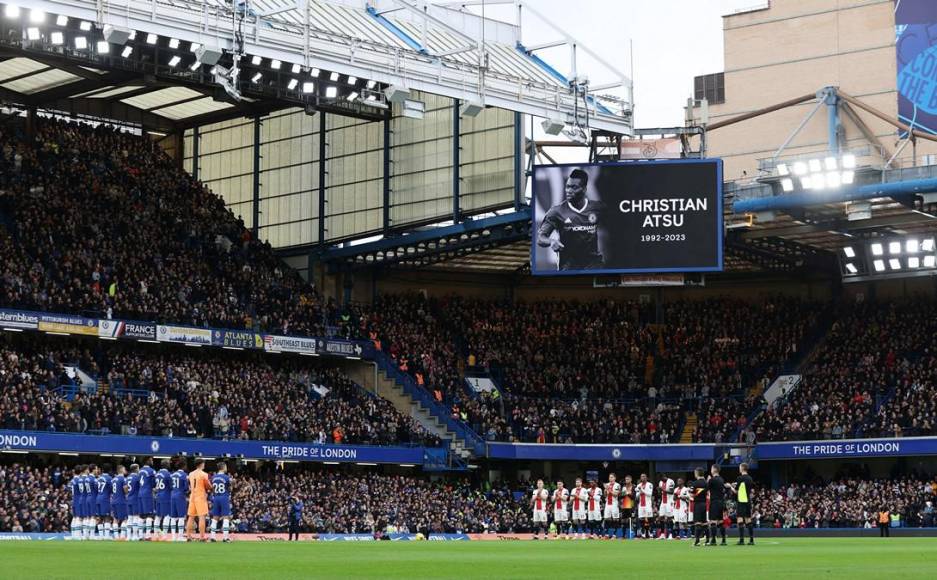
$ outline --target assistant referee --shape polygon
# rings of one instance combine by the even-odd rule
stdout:
[[[745,529],[747,528],[749,536],[749,545],[754,545],[751,498],[754,492],[754,482],[752,478],[749,474],[749,466],[746,462],[739,465],[740,473],[734,488],[737,498],[737,522],[739,533],[739,538],[738,545],[745,545],[744,539]]]

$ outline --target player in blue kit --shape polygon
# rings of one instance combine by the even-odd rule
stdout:
[[[85,492],[84,499],[84,511],[85,515],[82,533],[83,538],[87,540],[93,539],[97,524],[96,515],[97,479],[97,468],[94,464],[85,466],[83,475]]]
[[[112,528],[116,539],[118,538],[127,539],[127,517],[128,519],[126,490],[127,492],[126,473],[126,468],[122,465],[118,465],[115,476],[111,480],[111,510],[113,519],[112,524]]]
[[[133,541],[139,540],[140,536],[140,520],[139,516],[140,508],[139,496],[140,486],[140,466],[135,463],[130,466],[130,474],[127,478],[127,516],[129,533],[128,540]]]
[[[154,528],[154,499],[153,495],[154,485],[155,471],[152,466],[152,459],[148,458],[144,460],[144,464],[140,471],[140,486],[139,497],[140,511],[139,515],[143,538],[148,540],[153,536]]]
[[[77,540],[81,539],[81,531],[82,519],[84,516],[84,503],[83,499],[84,493],[83,489],[84,483],[83,475],[84,465],[77,465],[72,479],[70,485],[72,496],[72,517],[70,526],[72,539]]]
[[[217,530],[219,518],[222,520],[222,528],[223,542],[229,542],[230,519],[231,513],[231,480],[227,473],[227,468],[226,463],[220,462],[217,467],[218,471],[210,480],[212,490],[211,503],[211,511],[210,538],[212,542],[216,541],[215,535]]]
[[[109,475],[110,467],[108,464],[104,464],[98,472],[96,480],[97,491],[96,500],[96,515],[98,520],[97,537],[101,539],[112,539],[112,531],[110,519],[111,511],[111,505],[110,501],[111,493],[111,476]]]
[[[171,519],[170,513],[171,507],[171,474],[169,470],[171,464],[168,459],[163,459],[161,463],[160,470],[155,473],[154,480],[154,487],[156,491],[156,523],[160,531],[162,539],[166,539],[170,535]]]
[[[176,462],[176,470],[170,476],[171,490],[170,511],[170,515],[172,519],[173,529],[171,539],[174,541],[185,541],[184,533],[188,507],[187,495],[188,491],[188,479],[185,470],[185,459],[179,457]]]

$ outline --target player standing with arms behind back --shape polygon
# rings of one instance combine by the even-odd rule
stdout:
[[[199,541],[206,541],[206,518],[209,512],[208,501],[208,495],[211,490],[211,486],[208,475],[204,470],[205,459],[197,459],[195,468],[188,476],[188,485],[190,493],[187,512],[188,518],[186,525],[186,539],[191,541],[196,519],[198,519]]]
[[[620,515],[622,524],[624,528],[623,537],[630,538],[633,530],[634,508],[634,497],[635,489],[631,475],[626,475],[624,483],[621,492],[621,506]]]
[[[167,459],[162,459],[160,467],[154,477],[154,485],[156,492],[156,524],[160,532],[161,539],[166,540],[169,536],[172,524],[171,511],[171,484],[170,461]]]
[[[534,537],[535,540],[539,539],[538,533],[543,535],[544,539],[547,539],[547,505],[549,498],[549,492],[544,487],[544,483],[542,479],[538,479],[530,501],[533,512],[533,517],[532,521],[535,528]]]
[[[153,497],[155,472],[152,466],[152,458],[146,458],[140,470],[140,489],[139,493],[140,513],[140,517],[143,539],[151,539],[154,531],[154,495]]]
[[[723,522],[725,511],[725,497],[726,489],[732,489],[720,475],[720,470],[719,466],[714,464],[711,468],[711,476],[708,481],[709,501],[709,523],[711,538],[709,545],[716,546],[716,532],[717,526],[721,531],[721,545],[726,545],[726,531]]]
[[[176,461],[177,470],[170,475],[171,491],[171,502],[172,534],[172,541],[184,541],[184,528],[187,511],[187,500],[186,496],[189,489],[187,476],[184,470],[185,464],[185,459],[179,457]]]
[[[749,474],[749,465],[746,463],[740,463],[740,474],[734,487],[737,498],[737,521],[739,532],[739,538],[738,545],[744,545],[744,533],[746,526],[749,534],[749,545],[754,545],[751,499],[754,491],[754,482],[752,478]]]
[[[227,464],[221,461],[218,465],[218,471],[211,479],[212,496],[211,501],[211,519],[210,537],[212,542],[216,541],[215,536],[217,529],[219,519],[222,519],[222,528],[223,542],[229,542],[230,521],[231,513],[231,480],[227,473]]]

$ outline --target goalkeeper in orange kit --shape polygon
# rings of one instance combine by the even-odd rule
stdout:
[[[211,487],[208,475],[204,470],[205,462],[202,458],[196,462],[195,470],[189,473],[188,478],[190,493],[188,506],[186,530],[186,538],[191,542],[196,517],[198,518],[199,526],[200,541],[206,541],[206,518],[209,512],[208,497]]]

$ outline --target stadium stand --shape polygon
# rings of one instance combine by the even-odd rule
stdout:
[[[547,301],[511,303],[454,298],[430,301],[418,295],[383,296],[371,309],[358,305],[361,330],[367,333],[439,401],[451,405],[454,418],[460,418],[489,440],[500,440],[601,443],[619,441],[651,443],[677,442],[688,411],[698,418],[693,441],[725,441],[747,427],[747,415],[753,404],[751,388],[767,381],[802,354],[819,329],[821,304],[774,296],[754,303],[725,299],[665,304],[663,325],[647,323],[652,315],[637,302],[569,302]],[[470,397],[461,387],[461,371],[451,359],[457,356],[499,379],[506,396],[494,401],[490,396]]]
[[[803,384],[786,399],[780,399],[757,420],[754,426],[760,441],[826,439],[885,436],[922,435],[934,433],[933,409],[935,328],[933,320],[937,305],[927,299],[899,302],[870,302],[846,307],[841,311],[806,371]]]
[[[179,436],[388,445],[404,443],[437,446],[440,441],[408,417],[401,415],[390,402],[367,393],[337,370],[321,363],[309,363],[292,358],[228,353],[206,349],[196,352],[160,347],[141,349],[142,345],[110,344],[20,337],[0,340],[0,428],[9,429],[117,434]],[[99,381],[90,389],[78,384],[65,373],[66,365],[82,369]]]
[[[249,230],[224,206],[224,202],[183,171],[149,139],[104,126],[40,118],[34,139],[28,140],[17,126],[0,128],[0,211],[11,231],[0,234],[0,258],[4,263],[0,287],[0,303],[6,306],[57,312],[92,312],[99,315],[236,328],[262,328],[276,332],[324,336],[330,309],[310,286],[275,257],[269,245],[253,239]]]
[[[757,491],[753,500],[756,507],[754,515],[762,527],[789,528],[875,528],[877,512],[884,509],[900,516],[903,527],[933,526],[935,522],[933,508],[937,498],[937,484],[933,478],[926,479],[907,476],[886,479],[872,479],[856,477],[843,477],[826,482],[820,481],[802,484],[794,483],[780,489],[761,489]]]

